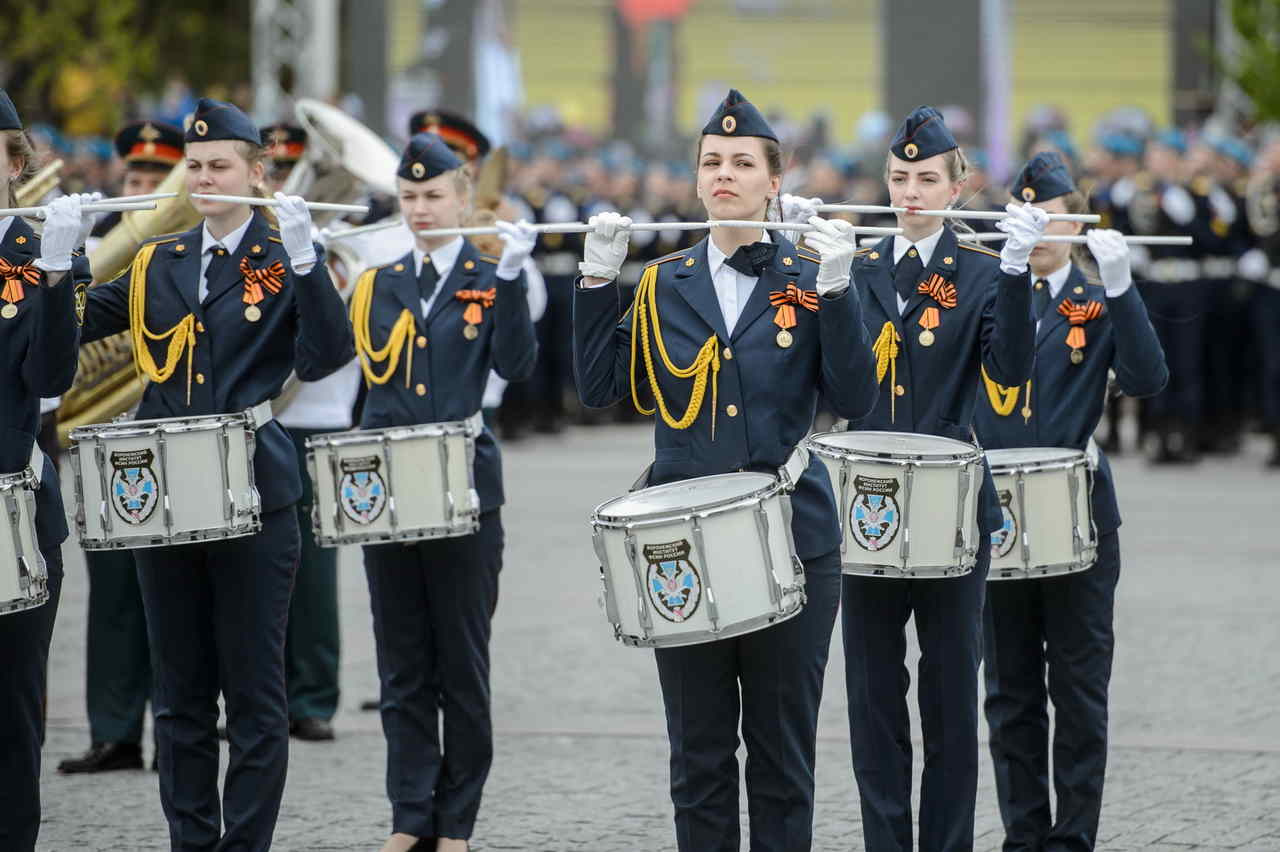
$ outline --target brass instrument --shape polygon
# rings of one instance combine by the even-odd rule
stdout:
[[[34,206],[60,183],[60,174],[65,162],[61,159],[56,159],[42,168],[26,182],[15,190],[16,205],[21,207]]]
[[[70,430],[82,425],[105,422],[134,407],[141,398],[144,386],[135,369],[131,340],[128,331],[81,346],[77,374],[72,387],[63,397],[58,412],[57,435],[61,445],[67,446]],[[125,212],[121,220],[88,255],[95,284],[112,280],[127,269],[143,242],[155,236],[191,228],[201,219],[189,202],[185,181],[185,163],[178,163],[158,187],[157,192],[178,192],[177,197],[159,201],[156,210]]]
[[[1259,175],[1249,180],[1245,194],[1246,215],[1252,230],[1259,238],[1268,239],[1280,232],[1280,177],[1273,175]]]

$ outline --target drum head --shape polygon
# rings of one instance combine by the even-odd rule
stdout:
[[[827,448],[841,453],[850,452],[865,455],[929,459],[946,459],[972,455],[976,452],[976,448],[967,443],[939,436],[921,434],[878,431],[849,431],[824,433],[811,437],[811,442],[819,448]]]
[[[601,504],[595,514],[615,518],[633,518],[676,513],[687,510],[712,506],[744,498],[769,488],[776,483],[776,479],[766,474],[750,472],[739,472],[695,478],[642,489]]]
[[[985,453],[992,468],[1009,468],[1031,466],[1066,464],[1084,458],[1084,453],[1077,450],[1058,448],[1032,448],[992,449]]]

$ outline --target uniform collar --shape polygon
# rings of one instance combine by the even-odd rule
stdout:
[[[0,242],[3,242],[14,219],[13,215],[12,216],[0,217]]]
[[[445,279],[456,263],[461,252],[464,241],[462,237],[457,237],[444,245],[430,252],[431,261],[436,270],[439,281]],[[413,250],[414,262],[414,277],[417,278],[420,274],[426,253],[415,243]]]
[[[945,225],[940,227],[932,234],[914,243],[901,235],[894,236],[894,246],[893,253],[895,266],[913,245],[917,250],[923,266],[927,268],[930,264],[933,253],[945,229]]]
[[[1071,273],[1074,265],[1068,260],[1064,265],[1054,272],[1044,278],[1048,283],[1050,290],[1050,299],[1057,299],[1064,288]]]
[[[713,239],[709,236],[707,238],[707,261],[710,274],[714,280],[720,269],[728,261],[728,256],[716,246]],[[768,229],[763,229],[761,242],[768,243],[772,242]]]
[[[245,222],[220,240],[214,238],[208,227],[207,220],[202,223],[202,242],[201,257],[216,245],[221,245],[230,256],[235,254],[245,234],[256,217],[251,213]]]

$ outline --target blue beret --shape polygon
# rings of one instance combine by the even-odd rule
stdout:
[[[397,172],[398,177],[419,182],[429,180],[441,174],[461,167],[462,163],[438,134],[428,132],[415,134],[409,141],[402,155]]]
[[[1045,201],[1071,193],[1076,189],[1066,163],[1058,153],[1053,151],[1046,151],[1035,154],[1023,167],[1012,184],[1010,191],[1013,197],[1026,202]]]
[[[1143,140],[1131,134],[1126,133],[1112,132],[1103,135],[1099,140],[1099,145],[1106,151],[1115,156],[1136,158],[1141,156],[1144,148]]]
[[[769,139],[778,143],[778,138],[759,110],[752,104],[736,89],[731,89],[712,115],[702,130],[702,135],[715,135],[739,137],[752,136]]]
[[[1046,133],[1043,138],[1048,142],[1065,154],[1068,159],[1076,163],[1079,159],[1078,153],[1069,135],[1066,131],[1059,129],[1055,129]]]
[[[894,155],[901,159],[915,162],[958,148],[958,144],[939,112],[931,106],[921,106],[908,115],[899,128],[890,145],[890,149]]]
[[[0,87],[0,131],[5,130],[22,130],[22,124],[15,106],[10,98],[4,90]]]
[[[1238,138],[1227,136],[1222,136],[1210,140],[1210,145],[1216,153],[1234,160],[1246,169],[1252,166],[1253,154],[1248,145]]]
[[[1154,141],[1164,146],[1172,149],[1184,156],[1187,152],[1188,147],[1185,134],[1181,131],[1175,128],[1169,128],[1160,132],[1155,136]]]
[[[223,140],[244,141],[256,146],[261,144],[261,136],[258,128],[242,110],[231,104],[202,97],[197,103],[190,125],[185,134],[185,143]]]

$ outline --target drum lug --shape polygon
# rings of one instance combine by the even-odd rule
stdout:
[[[387,508],[391,529],[393,536],[398,530],[399,526],[395,495],[395,489],[391,458],[389,450],[390,438],[389,434],[384,433],[380,438],[380,442],[384,468],[386,472],[387,496]]]
[[[164,522],[166,536],[171,538],[173,523],[170,496],[169,480],[167,466],[167,442],[164,430],[160,429],[157,433],[157,439],[161,472],[161,485],[164,494],[163,501]]]
[[[222,483],[224,520],[229,525],[233,524],[236,516],[236,501],[230,485],[229,463],[230,447],[230,438],[227,424],[224,421],[219,430],[219,444],[221,448],[221,456],[219,469]]]
[[[771,604],[776,612],[783,613],[783,608],[781,602],[783,593],[775,573],[769,538],[769,523],[766,508],[762,502],[757,501],[753,513],[755,517],[757,531],[764,558],[764,566],[766,577],[766,582]]]
[[[695,547],[703,570],[704,582],[704,588],[708,606],[708,615],[711,625],[711,633],[719,633],[719,615],[718,604],[715,597],[710,567],[700,518],[694,515],[691,519]]]
[[[1031,549],[1029,537],[1029,520],[1026,513],[1025,484],[1025,474],[1019,469],[1016,481],[1018,503],[1021,526],[1020,532],[1023,567],[1024,573],[1029,577],[1031,566]]]
[[[1071,469],[1068,479],[1071,508],[1072,528],[1073,552],[1077,564],[1082,563],[1083,543],[1080,530],[1078,501],[1079,493],[1079,484],[1075,469]]]
[[[603,588],[604,602],[606,617],[614,627],[616,632],[620,627],[620,619],[617,608],[617,601],[612,587],[610,565],[606,547],[602,533],[597,527],[593,532],[593,545],[600,564],[600,575]]]
[[[900,547],[901,571],[904,576],[909,575],[908,568],[910,553],[910,541],[912,514],[912,495],[915,465],[909,462],[905,465],[904,472],[903,498],[901,510],[902,539]]]
[[[955,541],[953,549],[953,557],[958,565],[962,565],[965,560],[966,543],[964,534],[966,501],[974,471],[971,465],[967,464],[960,468],[958,476],[958,492]]]
[[[647,596],[644,579],[644,572],[641,568],[639,562],[638,545],[629,525],[625,532],[624,547],[631,566],[637,594],[637,612],[642,631],[642,638],[647,640],[652,632],[652,623],[647,602]]]
[[[842,557],[848,552],[848,535],[846,529],[846,513],[850,511],[848,505],[848,487],[850,462],[846,459],[841,459],[839,494],[838,517],[840,524],[841,534],[840,550]]]
[[[452,524],[456,514],[455,500],[449,485],[449,462],[448,435],[442,436],[438,442],[441,486],[442,490],[442,502],[445,514],[445,521],[446,525]]]
[[[104,540],[109,538],[112,530],[111,516],[107,509],[108,503],[111,499],[108,480],[106,474],[106,458],[105,445],[101,435],[96,435],[94,441],[95,463],[98,472],[101,498],[99,511]]]

